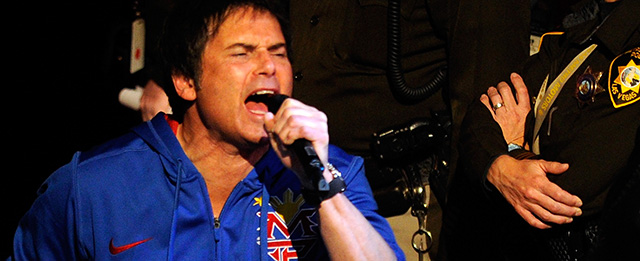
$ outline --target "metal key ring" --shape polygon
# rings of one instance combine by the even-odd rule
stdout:
[[[432,246],[432,237],[430,232],[426,230],[422,229],[418,229],[413,235],[412,240],[412,246],[416,252],[423,254],[427,253],[430,249]],[[426,249],[422,247],[426,245]],[[416,241],[419,240],[418,242]]]

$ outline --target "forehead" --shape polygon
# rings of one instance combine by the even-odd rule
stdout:
[[[277,38],[280,40],[284,41],[284,37],[278,19],[273,14],[266,10],[258,9],[251,7],[238,7],[228,11],[221,23],[215,29],[211,30],[212,38],[210,39],[223,38],[242,35],[254,35],[254,37],[260,37]]]

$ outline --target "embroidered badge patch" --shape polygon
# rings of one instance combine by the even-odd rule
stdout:
[[[612,103],[615,108],[619,108],[633,103],[640,100],[640,47],[637,47],[620,55],[613,60],[610,66],[609,74],[608,87]]]

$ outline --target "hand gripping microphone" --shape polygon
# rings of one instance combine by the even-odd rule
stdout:
[[[302,165],[305,173],[308,179],[307,182],[301,180],[301,182],[306,189],[310,189],[312,193],[328,192],[330,188],[329,185],[323,177],[324,167],[310,141],[303,139],[298,139],[292,144],[286,147],[293,151]],[[270,96],[264,101],[268,108],[268,110],[274,114],[278,111],[282,104],[289,97],[286,95],[279,94]],[[309,181],[312,187],[308,188],[309,184]]]

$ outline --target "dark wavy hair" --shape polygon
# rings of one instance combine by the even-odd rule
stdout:
[[[246,8],[252,8],[258,11],[264,11],[273,14],[278,20],[287,45],[288,52],[290,52],[290,36],[288,23],[284,8],[272,1],[259,0],[178,0],[170,14],[165,21],[163,33],[160,39],[159,45],[164,74],[163,87],[169,98],[174,117],[181,122],[185,112],[194,102],[182,99],[177,93],[171,79],[171,75],[178,75],[190,78],[198,85],[202,73],[201,69],[202,57],[206,43],[216,35],[221,24],[235,11]]]

